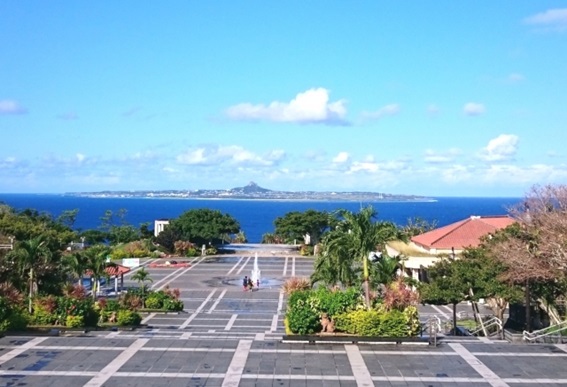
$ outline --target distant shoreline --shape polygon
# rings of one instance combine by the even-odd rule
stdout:
[[[322,203],[327,202],[339,202],[352,203],[361,202],[384,203],[419,203],[436,202],[439,200],[434,198],[412,199],[379,199],[363,198],[357,199],[335,198],[337,199],[330,198],[326,199],[320,198],[311,199],[307,198],[248,198],[222,197],[217,198],[203,197],[164,197],[136,196],[104,195],[84,195],[62,194],[60,196],[73,197],[80,197],[94,199],[134,199],[157,200],[188,200],[211,201],[259,201],[282,202],[318,202]]]

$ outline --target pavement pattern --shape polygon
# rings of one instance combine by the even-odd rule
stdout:
[[[143,322],[147,327],[132,331],[105,331],[71,335],[32,337],[8,336],[0,339],[0,386],[145,386],[472,386],[567,386],[567,344],[516,344],[472,338],[445,338],[438,346],[377,344],[321,343],[282,342],[286,298],[280,290],[282,281],[290,277],[309,277],[314,260],[285,253],[259,251],[258,263],[262,273],[261,289],[243,292],[241,285],[242,276],[250,275],[255,257],[250,253],[193,259],[191,267],[175,268],[149,268],[153,289],[179,288],[185,307],[183,314],[147,314]],[[452,311],[449,307],[420,306],[420,316],[424,320],[433,315],[448,319]]]

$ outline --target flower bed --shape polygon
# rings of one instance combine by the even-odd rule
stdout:
[[[306,336],[313,335],[308,341],[319,340],[323,337],[348,337],[346,341],[353,341],[352,337],[385,338],[389,341],[399,341],[403,338],[415,338],[420,332],[420,324],[416,305],[417,299],[407,287],[400,281],[394,283],[384,292],[383,299],[376,299],[371,309],[365,307],[364,298],[358,288],[350,288],[345,291],[332,290],[322,287],[316,290],[299,290],[291,292],[288,301],[288,307],[284,321],[287,337],[294,335]]]
[[[181,261],[171,260],[172,261],[158,262],[152,263],[148,265],[148,267],[153,268],[174,268],[189,267],[191,266],[190,262],[185,261]]]

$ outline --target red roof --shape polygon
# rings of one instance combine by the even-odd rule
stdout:
[[[114,266],[109,266],[105,268],[105,271],[107,275],[111,277],[116,276],[120,276],[120,275],[128,273],[130,270],[130,268],[117,264]],[[92,273],[89,269],[85,274],[88,276],[92,275]]]
[[[480,238],[515,223],[515,220],[508,216],[505,215],[501,216],[472,216],[464,220],[412,237],[411,240],[416,244],[427,249],[452,249],[461,250],[467,247],[477,247],[480,243]]]

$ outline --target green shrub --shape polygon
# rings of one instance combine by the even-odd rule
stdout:
[[[199,255],[200,255],[200,251],[193,247],[192,247],[188,249],[185,254],[186,257],[195,257]]]
[[[407,332],[409,336],[416,336],[420,334],[421,330],[421,324],[419,320],[419,316],[417,307],[413,306],[408,306],[403,312],[408,330]]]
[[[84,325],[84,320],[83,316],[73,316],[69,315],[66,319],[66,323],[65,325],[72,328],[83,327]]]
[[[160,258],[161,254],[160,251],[156,250],[155,250],[150,253],[150,258],[152,258],[157,259],[155,258]]]
[[[152,294],[146,299],[145,303],[145,307],[149,309],[161,309],[163,306],[163,301],[161,298],[157,297]]]
[[[216,255],[218,252],[216,248],[214,247],[210,247],[206,249],[206,255]]]
[[[388,312],[383,312],[375,310],[357,310],[352,312],[342,314],[335,316],[334,321],[336,330],[352,334],[363,336],[396,337],[408,337],[408,326],[406,320],[406,316],[401,312],[397,310],[393,310]]]
[[[141,322],[142,318],[139,314],[135,312],[130,310],[123,309],[118,311],[117,316],[117,324],[121,326],[138,326]]]
[[[360,291],[356,288],[350,288],[345,291],[332,291],[325,287],[320,287],[315,291],[314,296],[319,299],[319,305],[320,313],[326,313],[331,318],[336,315],[348,312],[357,309],[359,305],[364,305],[364,299]]]
[[[27,312],[23,310],[10,309],[5,315],[4,313],[4,318],[0,320],[0,332],[7,331],[18,331],[25,330],[28,324],[29,320],[29,316]]]
[[[184,307],[184,305],[182,301],[181,300],[168,298],[169,299],[164,300],[163,304],[163,308],[168,311],[182,311]]]
[[[312,334],[321,330],[319,305],[318,299],[314,296],[314,292],[310,290],[306,291],[296,291],[291,293],[288,302],[288,309],[286,315],[291,332],[298,334]]]

